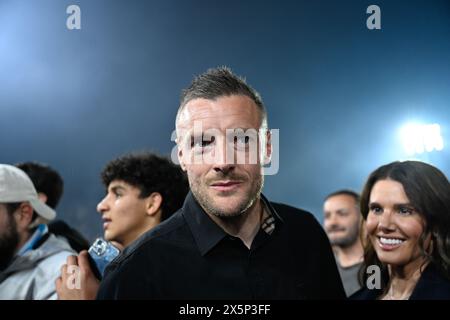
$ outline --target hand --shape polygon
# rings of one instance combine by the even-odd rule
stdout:
[[[66,264],[61,267],[61,276],[56,281],[56,291],[60,300],[95,300],[100,285],[100,281],[95,276],[90,265],[87,251],[83,250],[78,256],[68,256]]]

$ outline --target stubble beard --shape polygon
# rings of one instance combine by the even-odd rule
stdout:
[[[20,239],[19,235],[14,218],[11,216],[8,217],[7,225],[4,232],[0,237],[0,271],[6,269],[13,258],[17,247],[19,243]]]
[[[217,217],[221,219],[233,219],[238,218],[245,214],[248,210],[255,202],[260,196],[264,183],[264,176],[260,175],[258,179],[254,180],[250,190],[240,202],[235,209],[231,211],[225,210],[219,206],[210,194],[206,190],[207,186],[200,181],[200,179],[190,182],[190,187],[193,194],[196,199],[202,208],[209,214]],[[240,191],[235,191],[234,193]]]
[[[347,235],[339,238],[334,239],[330,239],[330,241],[331,245],[343,248],[347,248],[350,247],[355,244],[358,240],[359,233],[359,229],[358,224],[356,224],[350,228]]]

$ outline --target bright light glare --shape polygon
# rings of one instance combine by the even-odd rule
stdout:
[[[439,151],[443,150],[444,145],[443,138],[442,138],[440,125],[436,124],[419,124],[411,123],[406,125],[402,128],[400,132],[403,145],[405,150],[408,155],[418,154],[422,154],[424,152],[431,152],[434,150]]]

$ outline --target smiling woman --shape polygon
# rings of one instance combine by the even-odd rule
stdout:
[[[368,178],[361,197],[361,211],[365,221],[366,232],[364,262],[360,274],[363,289],[353,295],[354,299],[412,300],[425,299],[450,299],[450,183],[443,173],[429,164],[415,161],[394,162],[376,169]],[[381,269],[381,288],[369,290],[367,283],[371,275],[366,272],[368,268],[375,265]]]

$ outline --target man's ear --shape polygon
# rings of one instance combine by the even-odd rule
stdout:
[[[262,161],[263,165],[266,165],[270,163],[271,162],[272,152],[272,137],[271,133],[269,129],[265,129],[265,131],[263,134],[263,148],[264,148],[262,156],[263,157]]]
[[[23,202],[15,212],[14,216],[16,221],[16,223],[20,231],[25,230],[27,230],[32,221],[34,211],[31,205],[27,202]]]
[[[147,197],[146,207],[146,211],[149,216],[154,216],[158,214],[162,209],[162,203],[163,199],[161,194],[157,192],[154,192]]]
[[[182,148],[180,143],[179,142],[177,147],[178,149],[177,155],[178,157],[178,161],[182,170],[185,171],[186,171],[186,167],[184,163],[183,153]]]

